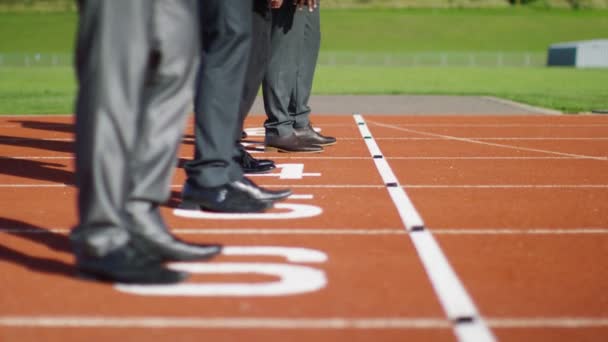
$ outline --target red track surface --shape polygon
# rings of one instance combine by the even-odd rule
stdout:
[[[420,232],[407,232],[398,210],[405,202],[392,199],[353,117],[318,116],[314,123],[328,134],[337,136],[340,143],[317,155],[264,154],[280,164],[303,164],[303,177],[285,168],[276,170],[274,175],[251,177],[262,186],[292,188],[297,196],[282,204],[298,204],[322,210],[320,215],[297,218],[280,218],[292,209],[272,209],[279,218],[227,219],[178,217],[174,212],[185,173],[179,167],[175,175],[172,200],[163,211],[174,232],[189,241],[219,242],[227,246],[302,248],[308,259],[288,259],[280,255],[222,255],[205,266],[243,263],[250,273],[193,274],[188,285],[232,284],[251,285],[255,288],[282,281],[277,275],[262,274],[259,267],[271,264],[295,271],[295,283],[312,286],[289,294],[244,295],[180,296],[145,296],[122,292],[111,285],[75,278],[67,233],[76,221],[71,117],[0,117],[0,234],[0,341],[91,341],[95,340],[200,341],[453,341],[468,317],[451,317],[444,303],[461,299],[456,291],[436,290],[437,258],[424,259],[429,244],[416,245]],[[462,284],[477,311],[470,314],[477,327],[490,329],[491,335],[502,341],[608,341],[608,177],[608,116],[453,117],[363,116],[384,158],[457,276],[455,285]],[[193,153],[191,125],[180,153],[187,160]],[[262,118],[251,117],[247,127],[260,127]],[[315,274],[326,281],[313,289]]]

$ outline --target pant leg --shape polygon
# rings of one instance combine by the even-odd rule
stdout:
[[[297,66],[301,57],[299,53],[303,31],[303,26],[297,24],[302,22],[296,20],[296,7],[292,1],[284,1],[281,8],[273,11],[271,37],[271,53],[268,67],[262,84],[264,103],[267,119],[265,123],[266,135],[277,136],[284,136],[292,134],[294,121],[289,109],[295,90],[295,85],[297,73]]]
[[[148,30],[152,16],[152,2],[148,0],[115,1],[97,0],[86,0],[81,2],[76,52],[76,68],[79,87],[76,104],[76,177],[79,190],[78,199],[79,224],[72,232],[71,236],[75,244],[86,249],[88,253],[100,256],[127,243],[130,237],[123,224],[125,216],[125,201],[130,187],[128,173],[131,153],[137,137],[137,121],[141,108],[141,94],[146,75],[150,38]]]
[[[268,0],[251,0],[253,8],[252,27],[252,39],[250,56],[245,79],[245,84],[239,110],[239,119],[240,125],[237,130],[236,134],[238,138],[243,130],[244,122],[254,102],[263,80],[268,64],[270,56],[270,36],[272,21],[272,14]]]
[[[284,136],[292,133],[294,127],[300,128],[308,125],[310,112],[308,104],[312,88],[312,84],[320,47],[320,13],[318,8],[312,12],[305,10],[297,10],[293,2],[289,1],[273,14],[273,18],[270,63],[263,84],[263,88],[265,108],[268,119],[265,123],[266,134]]]
[[[144,87],[142,110],[138,123],[139,131],[138,139],[130,157],[130,183],[132,187],[126,207],[132,222],[130,228],[140,233],[164,231],[166,227],[158,211],[158,205],[165,202],[170,194],[170,184],[176,165],[177,152],[183,133],[185,121],[194,93],[194,79],[198,69],[200,32],[197,0],[175,0],[173,1],[155,1],[154,22],[152,29],[154,48],[152,55],[149,76]]]
[[[309,106],[309,101],[312,89],[314,76],[318,59],[321,41],[320,22],[320,6],[314,12],[302,11],[296,16],[295,20],[301,20],[304,27],[302,42],[300,53],[301,58],[298,64],[294,97],[292,102],[293,108],[292,114],[295,122],[293,128],[302,128],[309,125],[311,109]]]
[[[205,187],[220,186],[243,177],[241,168],[233,159],[237,157],[234,143],[237,139],[236,134],[239,124],[239,109],[250,50],[251,39],[251,5],[248,1],[238,0],[206,0],[200,2],[201,9],[202,41],[201,67],[198,75],[195,99],[195,156],[193,161],[186,163],[185,167],[189,180]]]

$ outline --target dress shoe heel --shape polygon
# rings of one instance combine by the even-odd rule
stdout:
[[[201,208],[199,204],[193,201],[187,200],[183,200],[178,206],[179,209],[188,210],[200,210]]]
[[[320,146],[309,141],[308,139],[299,137],[294,132],[290,135],[286,136],[277,136],[267,135],[265,138],[265,151],[275,151],[287,153],[318,153],[323,151],[323,147]]]

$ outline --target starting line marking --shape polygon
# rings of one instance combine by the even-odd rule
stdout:
[[[495,338],[479,313],[475,305],[444,254],[429,230],[425,229],[422,219],[403,188],[399,186],[398,181],[375,141],[365,121],[361,115],[355,114],[354,119],[374,161],[406,229],[411,232],[409,235],[431,282],[437,296],[449,319],[453,322],[454,332],[460,341],[495,341]]]
[[[0,316],[0,326],[18,328],[26,327],[43,328],[129,328],[152,329],[175,328],[204,329],[325,329],[442,329],[448,329],[452,327],[452,322],[446,319],[438,318],[411,318],[389,317],[352,318],[334,317],[306,318],[282,318],[212,317],[208,318],[190,317],[179,318],[175,317],[127,317],[105,316],[54,316]],[[516,318],[487,318],[486,322],[490,327],[503,329],[532,328],[538,329],[555,328],[608,328],[608,318],[600,317],[554,317],[550,318],[536,317],[518,317]]]
[[[608,184],[459,184],[452,185],[420,184],[400,184],[399,186],[403,188],[418,189],[450,189],[455,188],[488,189],[580,189],[604,189],[608,188]],[[341,188],[349,189],[354,188],[386,188],[383,185],[347,184],[342,185],[324,184],[313,185],[285,184],[278,185],[274,184],[260,184],[261,186],[269,188]],[[74,187],[74,184],[58,183],[52,184],[0,184],[0,188],[57,188]],[[308,195],[291,195],[289,199],[313,199]],[[170,187],[178,189],[182,188],[182,184],[175,184]]]
[[[410,233],[402,228],[392,229],[329,229],[307,228],[217,228],[176,228],[171,230],[172,233],[180,235],[339,235],[343,236],[354,235],[407,235]],[[426,228],[436,235],[549,235],[603,235],[608,234],[608,228],[573,228],[569,229],[549,228],[518,229],[498,228],[489,228],[485,229],[481,228]],[[39,229],[0,228],[0,233],[20,235],[67,234],[71,231],[67,228]]]

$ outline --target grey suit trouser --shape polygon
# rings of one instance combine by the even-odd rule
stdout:
[[[306,9],[298,10],[292,1],[287,0],[279,10],[273,11],[271,42],[271,56],[263,84],[263,92],[265,108],[267,119],[264,125],[267,136],[284,136],[292,134],[294,128],[304,128],[310,123],[309,118],[311,110],[308,104],[312,88],[314,74],[317,62],[321,39],[320,26],[320,9],[318,8],[311,12]]]
[[[223,185],[242,178],[243,174],[241,167],[235,160],[238,156],[238,151],[235,147],[236,133],[241,124],[239,117],[240,104],[251,45],[251,2],[243,0],[205,0],[200,2],[201,9],[202,39],[201,69],[198,78],[195,99],[195,151],[194,160],[188,162],[185,166],[189,181],[203,187],[214,187]]]
[[[85,0],[79,2],[80,10],[76,54],[76,68],[79,87],[76,106],[76,172],[79,191],[78,198],[79,223],[70,236],[74,243],[86,249],[88,253],[101,256],[127,243],[133,231],[164,229],[164,224],[158,211],[158,205],[168,200],[171,177],[176,164],[176,153],[183,131],[186,115],[193,94],[192,87],[198,64],[199,41],[198,2],[194,0],[163,1],[159,0]]]

